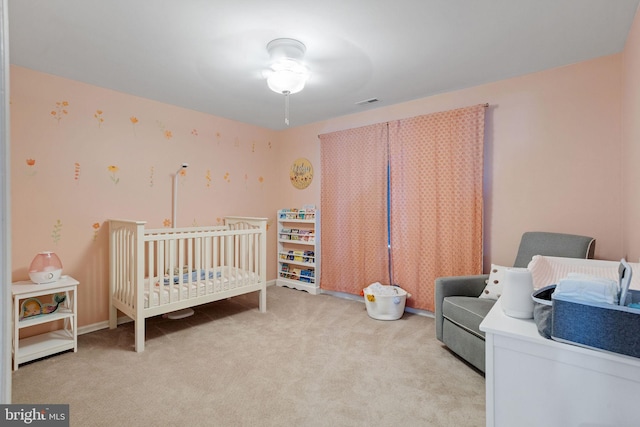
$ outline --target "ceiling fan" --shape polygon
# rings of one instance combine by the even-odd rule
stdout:
[[[334,105],[337,100],[344,100],[346,111],[349,105],[367,96],[360,96],[362,88],[368,84],[372,77],[372,62],[364,50],[353,42],[338,35],[299,30],[300,36],[295,38],[280,38],[278,29],[269,30],[260,29],[252,31],[245,31],[210,40],[201,45],[196,64],[197,75],[204,80],[217,98],[231,100],[241,95],[243,102],[229,103],[228,108],[238,114],[248,104],[272,105],[275,98],[274,92],[285,97],[285,125],[289,125],[289,108],[290,96],[299,92],[292,100],[305,112]],[[279,77],[286,76],[282,80],[295,83],[284,87]]]

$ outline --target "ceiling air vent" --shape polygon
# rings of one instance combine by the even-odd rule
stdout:
[[[374,103],[380,101],[376,98],[372,98],[364,100],[355,103],[355,105],[365,105]]]

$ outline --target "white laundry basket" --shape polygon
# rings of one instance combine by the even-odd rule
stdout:
[[[379,320],[396,320],[401,318],[404,312],[406,301],[411,295],[398,286],[382,285],[376,282],[363,289],[364,299],[368,315],[372,318]]]

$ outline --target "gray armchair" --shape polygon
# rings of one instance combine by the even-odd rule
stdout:
[[[476,275],[474,276],[442,277],[435,279],[435,305],[436,337],[450,349],[482,372],[485,372],[485,343],[484,332],[480,331],[479,325],[494,305],[495,301],[478,297],[484,289],[489,275]],[[534,255],[539,255],[588,259],[593,258],[595,247],[595,239],[590,237],[567,234],[544,232],[525,232],[522,237],[513,267],[526,267]]]

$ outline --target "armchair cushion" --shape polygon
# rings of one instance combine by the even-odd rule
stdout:
[[[484,332],[480,331],[479,326],[495,303],[495,300],[481,298],[460,296],[452,296],[445,299],[443,303],[443,316],[458,326],[475,335],[481,338],[485,336]]]

